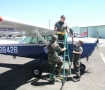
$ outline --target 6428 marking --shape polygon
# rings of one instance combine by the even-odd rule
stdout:
[[[7,45],[7,47],[3,46],[1,47],[0,48],[0,53],[18,53],[18,47],[14,47],[12,46],[8,47]]]

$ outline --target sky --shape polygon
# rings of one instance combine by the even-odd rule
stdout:
[[[69,27],[80,26],[85,26],[100,25],[104,25],[105,23],[105,0],[0,0],[0,16],[4,16],[10,18],[11,18],[23,21],[30,23],[30,22],[36,24],[46,27],[49,27],[49,19],[50,21],[50,28],[53,28],[55,23],[60,20],[60,16],[63,15],[67,16],[66,17],[66,22]]]

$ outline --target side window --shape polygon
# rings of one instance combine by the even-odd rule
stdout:
[[[49,43],[52,39],[52,36],[50,35],[47,36],[47,40]]]
[[[39,36],[37,39],[39,44],[45,44],[41,41],[43,40],[40,40]],[[44,37],[43,35],[42,37]]]
[[[45,39],[47,41],[48,41],[47,36],[46,34]]]
[[[41,36],[44,38],[45,40],[45,36]]]

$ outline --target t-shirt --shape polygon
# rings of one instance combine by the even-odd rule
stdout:
[[[55,23],[55,25],[57,29],[57,31],[64,32],[65,32],[65,29],[67,29],[67,24],[64,22],[59,21]]]
[[[58,57],[58,52],[62,51],[61,50],[60,46],[56,43],[53,43],[51,42],[47,45],[48,57],[49,62],[51,62],[55,61]]]
[[[75,47],[74,51],[79,52],[83,52],[83,50],[82,46],[75,45],[77,46]],[[80,58],[80,54],[74,54],[74,61],[78,62]]]

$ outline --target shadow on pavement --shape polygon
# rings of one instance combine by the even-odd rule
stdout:
[[[20,87],[20,86],[28,83],[32,82],[34,81],[28,81],[33,78],[33,71],[34,67],[38,64],[38,60],[33,60],[29,62],[22,65],[20,64],[12,64],[4,63],[0,63],[0,67],[9,68],[11,69],[9,70],[4,72],[0,74],[0,90],[15,90]],[[44,61],[42,66],[43,68],[43,72],[48,72],[49,70],[48,69],[49,65],[45,62],[47,61]],[[34,82],[36,82],[40,79],[35,79]]]
[[[50,85],[50,82],[47,80],[43,82],[38,82],[40,79],[45,80],[43,79],[48,77],[49,79],[49,75],[44,75],[39,78],[35,78],[35,79],[31,81],[29,80],[33,78],[33,69],[34,69],[36,65],[38,65],[39,60],[33,60],[29,62],[22,65],[20,64],[12,64],[4,63],[0,63],[0,67],[10,68],[10,70],[6,71],[2,71],[4,72],[0,74],[0,90],[15,90],[21,86],[27,84],[27,83],[31,83],[31,85],[36,86]],[[47,61],[44,61],[42,65],[43,71],[44,72],[50,73],[49,72],[49,63],[48,65]],[[71,70],[72,74],[74,74],[74,70],[73,69]],[[71,77],[68,77],[67,81],[72,79],[71,78]],[[83,73],[81,74],[83,75],[85,73],[87,73],[85,72]]]
[[[31,82],[31,85],[33,85],[33,86],[44,86],[44,85],[51,85],[51,83],[49,82],[49,80],[46,79],[50,77],[48,73],[47,75],[43,75],[43,76],[41,76],[41,78],[39,78],[39,81],[40,79],[45,80],[45,81],[42,81],[42,82],[40,81],[40,82],[37,81],[37,82],[36,81]],[[46,82],[45,82],[46,81]]]

